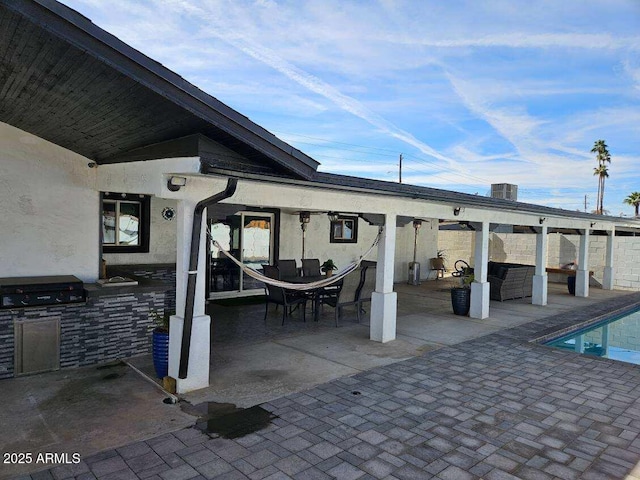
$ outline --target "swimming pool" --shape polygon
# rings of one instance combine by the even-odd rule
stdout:
[[[570,350],[581,354],[597,356],[640,365],[640,307],[633,311],[611,318],[582,330],[577,331],[544,343],[549,346],[564,350]]]

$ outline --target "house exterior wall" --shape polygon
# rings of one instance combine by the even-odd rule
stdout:
[[[370,225],[360,217],[358,225],[358,243],[330,243],[330,220],[326,214],[313,214],[307,228],[305,239],[305,258],[318,258],[321,263],[330,258],[334,261],[339,270],[356,260],[367,251],[372,244],[378,232],[378,227]],[[296,259],[298,266],[301,266],[302,242],[302,234],[298,215],[282,213],[280,218],[281,226],[279,257],[283,259]],[[408,264],[413,261],[414,228],[410,224],[396,229],[396,250],[394,270],[394,282],[406,281],[408,276]],[[425,278],[429,275],[428,264],[428,258],[435,256],[437,240],[437,230],[431,228],[432,223],[424,222],[418,237],[417,261],[421,263],[421,277]],[[377,256],[377,247],[365,258],[376,262]]]
[[[614,239],[614,267],[616,271],[614,289],[640,290],[640,237],[619,236]],[[535,264],[536,235],[529,234],[491,233],[489,248],[489,258],[494,261],[529,264]],[[445,250],[448,258],[447,265],[453,266],[454,261],[461,258],[473,265],[473,258],[475,231],[440,231],[438,235],[439,248]],[[575,261],[578,256],[580,239],[579,235],[553,234],[548,235],[548,250],[547,267],[557,267]],[[593,281],[597,285],[602,284],[605,260],[607,236],[589,236],[589,269],[594,271]],[[549,274],[549,281],[564,282],[567,276],[556,274]]]
[[[150,204],[150,227],[149,252],[143,253],[120,253],[102,254],[108,265],[153,264],[175,264],[176,258],[176,237],[177,233],[176,224],[176,218],[170,221],[166,220],[162,217],[162,212],[165,207],[169,207],[177,211],[177,201],[173,199],[167,199],[155,197],[151,197]],[[123,193],[139,193],[137,192],[120,192]]]
[[[345,267],[350,263],[354,261],[370,247],[378,231],[377,227],[368,225],[362,218],[358,220],[358,243],[329,243],[330,222],[327,214],[313,214],[308,225],[305,237],[305,258],[318,258],[321,263],[330,258],[334,261],[339,270]],[[281,232],[280,237],[279,257],[283,259],[296,259],[298,266],[301,266],[302,244],[302,233],[298,215],[282,213],[280,217]],[[376,248],[366,259],[376,261]]]
[[[59,275],[74,275],[85,281],[93,281],[98,277],[99,263],[99,195],[95,188],[96,170],[88,167],[89,159],[6,124],[0,122],[0,203],[3,213],[0,217],[0,277]]]

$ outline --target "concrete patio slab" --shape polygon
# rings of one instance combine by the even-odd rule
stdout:
[[[194,417],[186,414],[176,405],[163,404],[164,394],[125,365],[118,364],[107,368],[91,367],[2,380],[4,408],[0,409],[0,452],[30,452],[34,455],[33,464],[4,463],[0,465],[0,478],[7,478],[36,468],[43,469],[45,464],[35,464],[37,453],[79,453],[83,458],[104,450],[118,447],[136,440],[150,438],[165,432],[179,429],[194,423]]]
[[[280,340],[278,344],[285,345],[298,350],[308,352],[318,357],[362,371],[375,367],[386,365],[420,355],[434,348],[427,343],[401,340],[397,340],[382,344],[371,342],[369,338],[369,325],[353,325],[331,331],[325,332],[312,336],[297,337]]]
[[[337,362],[330,361],[296,348],[272,341],[252,345],[248,348],[228,347],[217,348],[212,354],[212,360],[210,370],[210,387],[185,394],[184,399],[193,404],[209,401],[231,403],[240,407],[249,407],[303,389],[310,388],[316,384],[359,372],[359,370]]]
[[[222,318],[217,314],[218,330],[227,343],[213,342],[213,387],[192,393],[189,403],[237,400],[239,405],[250,405],[252,396],[277,417],[268,428],[235,440],[212,438],[191,427],[176,431],[176,422],[166,415],[162,435],[150,439],[141,435],[114,401],[114,410],[104,409],[103,418],[123,417],[104,427],[94,427],[89,412],[82,413],[83,425],[72,425],[94,452],[97,443],[81,429],[107,428],[103,452],[83,458],[79,465],[65,465],[27,477],[33,480],[76,478],[147,478],[158,474],[162,479],[225,476],[232,478],[345,478],[389,477],[394,478],[588,478],[635,478],[633,465],[640,460],[640,426],[637,367],[558,351],[523,341],[640,299],[625,292],[595,291],[589,299],[571,297],[559,286],[550,286],[550,307],[531,306],[528,300],[492,303],[491,318],[482,321],[452,315],[446,291],[427,285],[412,287],[397,285],[400,305],[411,305],[413,312],[398,317],[399,340],[383,345],[367,341],[367,326],[346,322],[339,329],[332,326],[333,311],[324,314],[319,323],[290,320],[278,336],[279,319],[264,325],[261,307],[232,313],[231,331],[221,332]],[[28,398],[17,394],[6,411]],[[152,411],[142,400],[140,418]],[[267,337],[261,342],[253,330],[263,330]],[[134,442],[119,449],[126,437]],[[58,397],[56,402],[65,408],[64,398]],[[138,404],[135,393],[126,398]],[[423,354],[405,359],[411,352]],[[447,347],[435,339],[451,342]],[[32,465],[30,472],[42,469]]]
[[[423,315],[405,315],[398,321],[397,330],[399,335],[417,338],[445,345],[451,345],[499,331],[501,327],[496,327],[479,322],[473,321],[465,317],[439,318],[431,318],[427,320]]]

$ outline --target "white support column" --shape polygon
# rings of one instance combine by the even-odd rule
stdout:
[[[576,273],[576,285],[575,296],[580,297],[589,297],[589,258],[588,254],[589,248],[589,241],[590,233],[589,229],[586,229],[581,232],[579,250],[578,265],[578,269]]]
[[[183,393],[209,386],[210,344],[210,317],[205,314],[205,296],[207,251],[206,238],[206,215],[202,220],[203,224],[200,239],[200,251],[195,296],[188,374],[187,378],[183,379],[178,378],[187,286],[194,209],[197,202],[189,200],[179,200],[177,212],[177,247],[176,270],[176,315],[172,316],[170,322],[169,363],[169,376],[175,378],[177,393]]]
[[[546,271],[548,248],[548,228],[545,226],[541,226],[536,236],[536,254],[535,273],[533,279],[532,304],[537,305],[547,305],[548,299],[548,279]]]
[[[370,339],[376,341],[384,343],[396,339],[397,294],[393,290],[396,234],[396,214],[386,214],[385,219],[385,226],[378,245],[375,292],[372,293],[370,323]]]
[[[471,285],[471,294],[470,317],[473,318],[483,319],[489,317],[490,285],[487,281],[488,258],[489,252],[489,231],[490,223],[486,222],[482,222],[480,230],[476,228],[475,237],[474,277],[474,281]]]
[[[605,259],[605,265],[603,273],[603,279],[602,288],[606,290],[613,290],[615,281],[614,260],[614,252],[615,230],[614,226],[611,231],[607,232],[607,239]]]

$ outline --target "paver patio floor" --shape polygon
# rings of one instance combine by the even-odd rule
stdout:
[[[237,439],[213,438],[192,427],[90,456],[77,465],[65,465],[30,476],[34,478],[124,479],[147,478],[173,480],[196,478],[395,479],[437,478],[442,479],[484,478],[489,479],[602,479],[640,478],[640,370],[637,366],[551,349],[528,340],[629,305],[640,304],[640,294],[610,296],[603,293],[600,303],[574,303],[574,307],[550,317],[515,322],[513,328],[503,328],[474,339],[447,344],[416,357],[338,378],[302,392],[290,394],[261,405],[278,417],[266,428]],[[492,304],[493,329],[506,321],[517,303]],[[399,333],[412,325],[399,322]],[[467,326],[478,323],[467,318]]]

